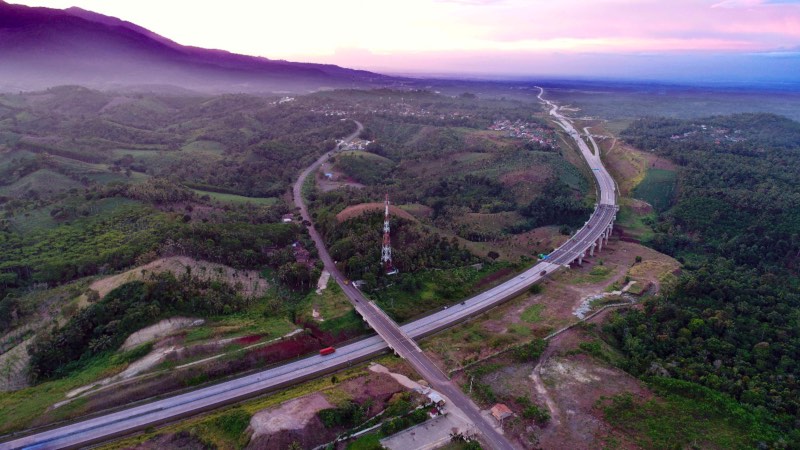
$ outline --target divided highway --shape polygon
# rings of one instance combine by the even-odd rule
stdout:
[[[544,261],[502,284],[455,305],[404,325],[395,330],[394,322],[350,284],[346,284],[338,270],[330,273],[343,286],[361,314],[384,337],[374,336],[340,347],[334,354],[327,356],[315,355],[256,373],[186,393],[148,403],[1,443],[0,450],[21,448],[44,449],[79,447],[103,441],[152,426],[172,421],[278,389],[326,374],[369,359],[388,350],[387,342],[400,354],[411,361],[417,361],[414,365],[426,379],[435,380],[434,386],[455,403],[464,400],[471,403],[424,354],[409,337],[417,340],[485,311],[519,294],[546,276],[578,259],[609,232],[616,213],[615,184],[600,160],[599,151],[592,152],[568,119],[558,113],[558,106],[542,98],[543,89],[538,98],[551,107],[550,115],[576,142],[595,176],[600,193],[598,205],[587,223],[568,241],[556,250]],[[489,426],[482,417],[473,417],[469,418],[480,427],[488,444],[495,448],[507,448],[507,441]],[[301,198],[302,181],[327,159],[329,155],[324,155],[304,171],[293,189],[296,201]],[[323,244],[316,230],[310,227],[312,237],[318,245]],[[304,218],[309,217],[305,205],[300,201],[298,205]],[[364,128],[358,123],[358,130],[344,141],[353,140]],[[474,408],[456,404],[466,413]],[[326,267],[333,267],[333,261],[324,261]],[[320,252],[321,257],[331,259],[326,252]],[[491,430],[484,430],[480,423],[484,424]]]

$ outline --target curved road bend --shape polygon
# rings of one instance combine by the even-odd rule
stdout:
[[[385,352],[387,343],[377,335],[338,348],[335,354],[324,357],[315,355],[256,373],[193,391],[23,437],[0,443],[0,450],[24,448],[48,449],[77,447],[107,440],[155,425],[172,421],[271,391],[347,367]],[[415,340],[427,336],[489,309],[517,295],[552,272],[568,264],[597,239],[604,229],[613,221],[616,211],[613,181],[597,158],[587,159],[590,165],[596,160],[600,171],[594,171],[601,194],[601,202],[587,223],[591,228],[585,226],[548,258],[516,277],[460,303],[402,326],[401,331]],[[576,141],[585,157],[592,154],[569,121],[558,113],[556,105],[543,99],[541,92],[538,99],[552,107],[550,114],[559,119],[559,123]],[[303,173],[303,178],[323,162],[325,157]],[[443,394],[449,396],[449,389],[443,389]],[[299,198],[299,191],[295,190],[295,198]]]

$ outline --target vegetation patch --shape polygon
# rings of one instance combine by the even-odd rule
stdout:
[[[192,191],[201,197],[207,197],[212,200],[221,202],[240,203],[249,203],[262,206],[272,206],[276,204],[278,200],[276,197],[248,197],[234,194],[208,191],[197,189],[192,189]]]
[[[660,396],[643,402],[627,392],[599,402],[606,421],[621,430],[643,448],[666,449],[690,446],[743,449],[763,446],[786,445],[777,432],[765,419],[763,415],[743,407],[732,399],[706,388],[690,383],[664,378],[654,378],[649,384]]]
[[[520,316],[521,320],[528,323],[536,323],[542,321],[542,313],[545,308],[544,304],[535,304],[526,308]]]
[[[680,185],[673,207],[661,214],[652,225],[653,235],[646,243],[684,263],[681,275],[657,298],[647,302],[643,310],[631,310],[616,316],[608,328],[615,344],[626,354],[625,369],[635,374],[664,373],[729,396],[745,405],[769,411],[768,419],[790,442],[797,442],[796,421],[800,414],[800,398],[795,381],[800,375],[800,362],[794,349],[798,347],[800,303],[798,292],[797,268],[800,242],[796,237],[800,226],[800,206],[796,200],[800,189],[800,123],[770,114],[740,114],[693,119],[648,118],[636,121],[621,135],[630,143],[678,163]]]
[[[494,264],[486,264],[480,269],[469,267],[414,273],[402,273],[395,277],[396,282],[384,289],[374,291],[372,295],[384,310],[397,320],[402,322],[433,308],[446,306],[456,301],[463,300],[484,288],[477,286],[481,279],[492,273],[496,272],[502,263]]]
[[[610,274],[612,273],[613,269],[610,265],[601,265],[597,264],[590,269],[588,273],[581,273],[576,275],[570,279],[570,283],[575,284],[592,284],[601,282],[607,279]]]
[[[37,336],[29,350],[31,356],[30,369],[32,378],[38,381],[63,377],[85,366],[93,357],[118,348],[130,333],[152,324],[163,318],[179,314],[198,314],[203,315],[229,313],[243,308],[245,302],[224,286],[186,277],[179,280],[169,273],[156,275],[148,282],[134,281],[112,291],[102,300],[81,311],[66,324]]]
[[[677,172],[672,170],[648,168],[645,178],[636,187],[633,192],[633,197],[648,202],[658,212],[664,211],[670,207],[674,198],[677,178]]]

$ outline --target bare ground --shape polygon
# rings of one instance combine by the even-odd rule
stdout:
[[[563,352],[574,349],[584,338],[579,330],[570,330],[552,340],[530,377],[536,387],[535,398],[550,410],[551,421],[536,432],[540,447],[544,449],[594,449],[613,430],[604,420],[596,405],[602,397],[608,397],[627,392],[643,398],[648,398],[652,395],[639,380],[620,370],[583,354],[563,356]],[[636,448],[630,444],[622,443],[622,448]]]
[[[533,336],[541,337],[577,321],[575,313],[586,298],[613,289],[621,289],[626,275],[645,285],[652,285],[650,292],[657,292],[663,279],[681,267],[674,259],[636,243],[613,240],[603,251],[586,260],[582,267],[575,266],[556,274],[543,282],[543,292],[535,295],[524,294],[496,308],[468,323],[442,332],[424,342],[425,347],[433,351],[446,369],[454,370],[469,362],[487,358],[510,346],[529,340]],[[601,259],[609,274],[601,276],[591,275],[593,269],[598,267]],[[524,313],[531,308],[538,309],[538,314],[529,314],[526,322]],[[642,263],[635,263],[636,256],[642,256]]]
[[[286,430],[302,430],[316,417],[316,413],[321,410],[335,407],[320,392],[288,401],[275,408],[264,410],[257,413],[251,418],[250,429],[253,433],[251,439],[256,440],[263,436],[267,436]]]
[[[623,448],[637,448],[606,423],[600,410],[596,406],[598,399],[626,392],[646,398],[651,395],[639,381],[624,372],[588,355],[567,353],[591,337],[579,328],[573,328],[552,339],[537,365],[515,363],[505,354],[498,355],[504,348],[546,334],[576,321],[574,311],[585,297],[621,287],[626,276],[653,286],[650,292],[656,291],[663,280],[680,268],[679,263],[673,259],[641,245],[612,238],[609,246],[579,267],[574,266],[555,275],[543,283],[543,293],[522,295],[466,324],[441,333],[425,341],[424,345],[439,363],[451,370],[471,361],[484,361],[501,364],[500,368],[483,379],[499,397],[508,400],[513,409],[522,410],[513,400],[525,395],[534,403],[549,410],[552,419],[545,425],[538,425],[520,415],[504,423],[504,429],[526,448],[559,449],[594,449],[610,435]],[[465,372],[456,370],[453,378],[461,383],[468,383]],[[609,313],[608,309],[590,320],[594,323],[601,323]],[[538,314],[530,314],[530,308],[538,309]],[[642,262],[636,263],[636,256],[642,256]]]
[[[205,322],[201,319],[197,319],[180,317],[175,317],[162,320],[154,325],[144,328],[131,334],[125,341],[121,347],[121,350],[129,350],[139,345],[161,338],[165,337],[177,331],[187,327],[201,325]]]
[[[128,282],[144,279],[150,273],[172,272],[176,277],[186,274],[189,269],[192,276],[205,280],[218,281],[223,282],[235,288],[242,295],[246,297],[256,297],[264,294],[269,286],[266,280],[262,278],[258,271],[239,270],[223,265],[180,256],[159,259],[128,271],[96,281],[90,285],[91,289],[97,291],[101,298],[114,289]]]
[[[331,441],[344,430],[336,428],[330,429],[324,427],[317,414],[320,410],[334,407],[344,401],[352,401],[361,404],[371,400],[371,405],[367,414],[369,418],[386,408],[386,403],[394,394],[409,390],[395,380],[390,372],[377,369],[365,375],[350,379],[320,393],[315,393],[285,402],[279,406],[260,411],[253,416],[248,430],[253,433],[248,449],[284,449],[296,441],[303,448],[312,448]]]

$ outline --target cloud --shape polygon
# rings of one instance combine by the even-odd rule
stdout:
[[[800,0],[724,0],[711,6],[713,8],[750,8],[767,5],[791,4],[800,5]]]

